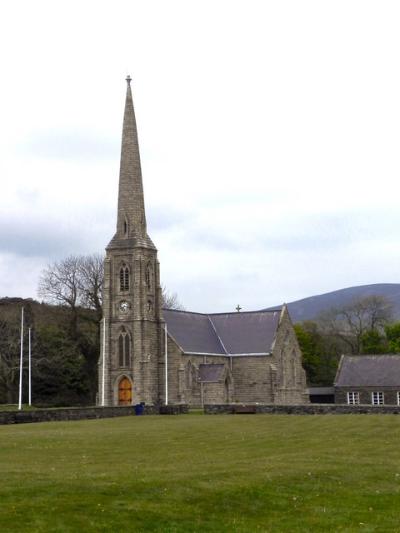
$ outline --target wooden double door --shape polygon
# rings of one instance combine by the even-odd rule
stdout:
[[[123,377],[119,383],[118,392],[118,404],[121,405],[132,405],[132,384],[130,380],[126,377]]]

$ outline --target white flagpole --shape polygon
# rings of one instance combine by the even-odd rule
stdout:
[[[103,332],[102,361],[102,399],[101,404],[104,408],[105,404],[105,351],[106,331],[106,320],[104,316],[103,321]]]
[[[168,405],[168,340],[167,325],[165,322],[165,405]]]
[[[24,309],[22,306],[21,313],[21,327],[20,348],[20,366],[19,387],[19,400],[18,409],[21,410],[22,408],[22,393],[23,371],[23,338],[24,316]]]
[[[28,376],[29,386],[28,405],[31,406],[32,404],[32,400],[31,373],[31,329],[29,326],[28,346],[29,344],[28,355]]]

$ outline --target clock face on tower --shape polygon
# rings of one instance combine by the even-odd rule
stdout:
[[[119,307],[120,311],[125,313],[126,312],[130,309],[130,303],[125,300],[124,300],[120,302]]]

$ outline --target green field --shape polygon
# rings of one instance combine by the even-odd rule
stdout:
[[[55,422],[0,427],[0,531],[58,532],[127,531],[193,532],[271,531],[275,532],[400,531],[400,417],[393,415],[336,415],[316,416],[240,415],[202,416],[183,415],[179,416],[148,416],[61,423]]]

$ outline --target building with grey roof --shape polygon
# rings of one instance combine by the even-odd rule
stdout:
[[[98,397],[100,405],[129,405],[144,402],[148,404],[185,403],[198,406],[211,403],[270,403],[289,404],[308,403],[305,373],[302,367],[300,348],[286,307],[272,311],[205,314],[161,308],[162,299],[157,251],[147,232],[145,209],[138,140],[129,76],[123,125],[116,232],[106,249],[104,268],[103,313],[99,367],[99,390]]]
[[[213,403],[273,403],[288,404],[308,402],[305,374],[301,362],[301,354],[286,305],[281,310],[208,314],[195,313],[184,311],[162,310],[167,330],[168,384],[169,398],[175,402],[183,402],[194,405],[201,405]]]
[[[378,406],[383,405],[400,405],[400,355],[392,354],[366,355],[342,355],[338,368],[334,383],[335,393],[335,403],[345,403],[353,405],[362,404],[366,404]]]

